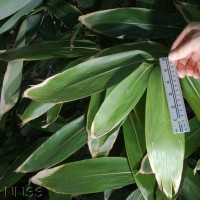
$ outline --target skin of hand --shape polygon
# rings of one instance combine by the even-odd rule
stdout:
[[[172,46],[170,52],[168,56],[169,60],[176,63],[177,69],[178,74],[180,78],[184,78],[186,76],[185,75],[194,77],[194,78],[198,79],[200,76],[200,22],[193,22],[188,24],[175,41]]]

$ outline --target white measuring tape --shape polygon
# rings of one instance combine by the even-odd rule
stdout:
[[[189,132],[190,130],[189,124],[187,116],[184,102],[181,89],[179,80],[175,64],[169,61],[167,57],[161,57],[163,58],[159,58],[162,74],[168,105],[173,131],[174,133],[178,133]]]

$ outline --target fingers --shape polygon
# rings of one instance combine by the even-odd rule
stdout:
[[[188,38],[188,40],[183,44],[170,52],[168,57],[169,57],[170,60],[173,61],[182,59],[188,56],[192,53],[197,50],[200,41],[200,37],[198,38]]]
[[[188,76],[193,76],[195,78],[199,78],[200,74],[200,58],[198,54],[196,53],[192,53],[192,54],[183,59],[178,60],[176,63],[178,76],[181,78],[184,78],[186,74]]]
[[[200,78],[200,60],[198,60],[195,65],[194,68],[194,72],[193,77],[196,79]]]
[[[177,71],[180,78],[182,78],[186,75],[188,76],[192,76],[195,78],[199,78],[200,76],[200,27],[200,23],[198,22],[194,22],[189,24],[188,24],[184,30],[181,33],[174,43],[171,48],[171,50],[168,56],[170,61],[178,63],[177,64]]]
[[[186,74],[185,71],[186,73],[185,67],[186,69],[185,65],[186,66],[188,60],[186,59],[181,59],[183,60],[179,60],[176,65],[177,67],[177,71],[178,75],[180,78],[184,78]]]
[[[186,65],[186,69],[185,67],[186,73],[186,75],[191,76],[195,75],[194,74],[195,67],[197,62],[198,62],[199,58],[199,55],[195,53],[192,53],[189,57],[187,62]],[[195,70],[198,71],[198,70],[199,69]]]
[[[198,22],[195,22],[188,24],[175,41],[172,46],[168,58],[172,61],[178,60],[183,58],[187,56],[191,53],[199,48],[200,38],[200,23]]]

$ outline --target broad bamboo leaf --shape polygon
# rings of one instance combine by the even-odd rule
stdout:
[[[4,191],[5,189],[6,187],[7,189],[13,185],[25,175],[26,174],[20,173],[16,173],[15,170],[20,166],[22,162],[23,163],[26,158],[30,156],[34,150],[40,146],[46,139],[47,138],[42,138],[36,141],[29,147],[18,157],[16,159],[7,169],[7,170],[4,174],[2,178],[1,176],[0,183],[0,192]]]
[[[38,30],[43,16],[42,17],[42,13],[37,13],[39,14],[32,15],[27,18],[27,23],[28,23],[27,27],[27,31],[26,33],[28,44],[30,41],[30,40],[34,34],[36,34]]]
[[[104,157],[106,158],[98,158],[79,161],[58,166],[54,168],[48,169],[41,171],[31,178],[31,181],[35,184],[40,185],[46,188],[55,192],[71,194],[83,194],[99,192],[104,191],[110,189],[120,188],[120,187],[134,183],[134,179],[133,178],[126,158],[114,157],[108,157],[110,158]]]
[[[82,116],[68,124],[59,130],[54,134],[46,141],[35,151],[20,165],[16,171],[19,172],[28,172],[37,171],[44,168],[50,167],[62,161],[71,155],[79,149],[84,145],[86,144],[87,140],[87,136],[85,128],[84,117],[85,116]]]
[[[11,61],[13,62],[9,62],[7,66],[7,69],[4,76],[2,89],[1,93],[0,110],[0,118],[7,112],[17,103],[19,95],[21,82],[22,75],[23,61]],[[21,47],[25,45],[25,41],[26,39],[25,37],[27,25],[27,20],[25,20],[22,24],[20,28],[16,39],[15,44],[18,43],[18,47]],[[17,42],[20,40],[20,43]]]
[[[145,136],[144,129],[139,123],[136,117],[131,113],[130,113],[126,120],[123,124],[123,129],[125,144],[127,154],[131,169],[133,171],[137,170],[145,153],[146,149],[145,140]]]
[[[65,24],[66,26],[71,28],[75,26],[78,22],[78,18],[81,14],[79,10],[73,6],[63,0],[49,0],[47,6],[48,11]]]
[[[200,79],[195,79],[187,76],[183,79],[181,79],[181,83],[183,95],[186,99],[190,105],[196,116],[200,121],[200,118],[200,86]]]
[[[155,199],[158,200],[169,200],[169,198],[167,198],[167,197],[157,186],[156,195]],[[172,200],[176,199],[177,198],[172,198]]]
[[[71,195],[65,194],[56,193],[51,191],[49,191],[49,194],[50,200],[71,200]]]
[[[152,72],[149,81],[147,91],[146,114],[145,123],[146,142],[148,155],[153,172],[154,172],[159,186],[170,199],[172,196],[172,187],[174,188],[175,194],[177,193],[179,188],[182,174],[183,166],[184,154],[185,146],[184,134],[173,134],[167,103],[160,70],[160,67],[156,67]]]
[[[153,200],[155,199],[155,194],[154,194],[155,192],[154,191],[156,186],[156,182],[155,175],[153,174],[143,174],[137,173],[134,177],[136,183],[142,194],[144,198],[144,199]]]
[[[181,186],[180,192],[183,196],[185,199],[190,200],[199,200],[200,194],[200,177],[197,172],[194,176],[193,171],[193,170],[188,167],[187,168],[186,175],[183,181],[182,188]]]
[[[47,124],[43,127],[47,127],[48,126],[57,120],[58,117],[61,109],[63,105],[64,104],[58,104],[54,105],[49,111],[48,109],[47,116]]]
[[[27,1],[21,0],[16,0],[12,1],[4,0],[0,0],[0,20],[1,20],[11,15],[19,10],[31,2],[33,0],[25,0]]]
[[[20,48],[12,49],[6,51],[0,54],[0,60],[8,61],[19,60],[41,60],[53,58],[71,58],[91,55],[98,52],[100,50],[93,44],[95,43],[85,40],[81,40],[79,41],[75,41],[74,43],[74,47],[70,47],[70,41],[57,41],[45,42],[37,44],[34,44]]]
[[[1,26],[0,30],[0,34],[1,34],[7,31],[13,27],[22,17],[30,13],[33,9],[41,4],[42,0],[35,0],[33,1],[32,1],[27,5],[16,13]]]
[[[144,198],[149,200],[153,199],[154,193],[154,187],[156,182],[155,177],[154,175],[139,174],[136,170],[137,170],[146,150],[145,141],[145,135],[144,130],[141,126],[136,117],[131,113],[130,113],[123,125],[123,129],[125,142],[126,150],[132,173],[134,177],[136,183],[142,194]]]
[[[186,158],[191,155],[194,151],[198,149],[199,146],[200,148],[200,142],[199,144],[200,138],[200,122],[196,117],[194,118],[190,120],[189,119],[190,130],[191,128],[190,132],[185,134],[185,158]]]
[[[193,5],[186,2],[175,0],[175,4],[177,8],[187,22],[200,21],[200,11],[198,6],[197,5]]]
[[[41,118],[37,118],[34,120],[29,122],[28,125],[29,126],[33,127],[34,129],[39,130],[44,132],[53,133],[57,132],[57,131],[67,124],[68,121],[65,119],[59,116],[56,121],[50,124],[49,126],[45,127],[44,126],[46,125],[46,121],[45,120],[41,120]]]
[[[97,157],[108,156],[117,138],[119,131],[120,127],[118,127],[116,128],[107,134],[97,138],[92,138],[92,135],[89,139],[88,137],[88,144],[92,157]]]
[[[103,91],[102,93],[98,93],[91,96],[90,104],[89,106],[87,118],[87,122],[88,140],[88,146],[92,157],[95,157],[108,156],[110,151],[112,148],[115,142],[118,135],[119,129],[119,127],[109,133],[98,138],[93,138],[90,132],[92,122],[96,114],[104,99],[105,95],[105,94]]]
[[[127,116],[137,103],[143,94],[146,89],[150,72],[152,68],[153,64],[151,64],[144,62],[133,72],[126,78],[115,87],[114,90],[110,93],[101,106],[96,115],[92,124],[91,129],[91,134],[95,136],[93,137],[98,137],[103,135],[109,132],[110,131],[122,122]]]
[[[139,189],[134,190],[129,196],[128,196],[126,200],[145,200],[143,196],[142,195],[142,194]]]
[[[115,9],[100,11],[81,16],[79,18],[80,21],[90,29],[96,32],[122,39],[127,39],[148,38],[167,38],[175,36],[180,33],[185,25],[184,21],[180,14],[171,14],[149,9],[137,8],[118,8]]]
[[[200,170],[200,159],[199,159],[196,166],[194,170],[194,174],[196,174],[196,172]]]
[[[99,92],[101,93],[97,93],[91,96],[90,102],[88,110],[87,119],[87,131],[90,133],[91,126],[95,116],[98,110],[103,102],[105,98],[105,92]]]
[[[137,119],[144,128],[145,126],[145,112],[146,96],[146,92],[145,92],[139,101],[134,108],[134,112]]]
[[[22,123],[24,124],[44,114],[45,113],[57,104],[51,103],[44,103],[33,101],[28,105],[28,106],[21,117]]]
[[[63,72],[51,77],[47,79],[42,83],[32,87],[25,91],[24,96],[38,101],[59,103],[71,101],[89,96],[93,94],[106,89],[118,83],[122,80],[144,61],[147,60],[152,60],[152,57],[148,54],[144,52],[140,51],[130,51],[128,52],[120,53],[93,59],[87,61],[77,65]]]
[[[164,57],[162,56],[167,56],[169,51],[165,46],[159,43],[151,41],[143,41],[141,42],[137,42],[131,43],[121,44],[105,49],[102,50],[97,53],[94,57],[105,56],[110,55],[127,51],[138,50],[144,51],[148,53],[154,57],[155,58]]]

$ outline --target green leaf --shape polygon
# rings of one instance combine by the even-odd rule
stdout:
[[[126,200],[145,200],[143,196],[142,195],[142,194],[139,189],[134,190],[129,196],[128,196]]]
[[[153,174],[143,174],[137,173],[134,177],[136,183],[142,194],[144,198],[144,199],[153,200],[156,198],[153,196],[155,196],[154,191],[156,186],[156,182],[155,175]]]
[[[146,97],[146,92],[145,92],[139,101],[134,108],[134,112],[137,119],[144,128],[145,126],[145,113]]]
[[[47,127],[48,126],[57,120],[58,117],[61,109],[63,105],[64,104],[58,104],[54,105],[49,111],[48,109],[47,116],[47,124],[44,126]]]
[[[56,193],[51,191],[49,191],[49,194],[50,200],[71,200],[71,195],[65,194]]]
[[[159,186],[170,199],[172,196],[172,187],[174,188],[175,194],[177,193],[179,188],[182,174],[183,166],[184,154],[185,146],[184,134],[173,134],[166,98],[166,96],[163,85],[163,81],[161,75],[160,68],[157,66],[152,72],[150,77],[148,86],[147,91],[146,114],[145,122],[146,122],[145,126],[146,142],[148,155],[153,172],[154,172]]]
[[[196,172],[200,170],[200,159],[199,159],[196,166],[194,170],[194,174],[196,174]]]
[[[167,198],[165,194],[157,187],[156,192],[156,200],[169,200],[169,198]],[[177,198],[172,198],[172,200],[176,199]]]
[[[88,111],[87,120],[88,141],[88,146],[92,157],[95,157],[108,156],[110,151],[112,148],[115,142],[118,135],[119,129],[119,127],[107,134],[101,137],[97,138],[92,137],[91,133],[90,132],[92,122],[96,114],[104,99],[105,95],[105,93],[98,93],[93,95],[92,94],[91,98]]]
[[[96,32],[104,34],[110,36],[122,39],[128,39],[149,38],[167,38],[175,36],[180,33],[185,25],[184,21],[180,14],[170,14],[159,11],[149,9],[135,8],[119,8],[115,9],[100,11],[81,16],[79,18],[80,21],[90,29]]]
[[[196,116],[200,121],[200,103],[199,105],[200,99],[200,79],[196,79],[186,76],[185,78],[181,79],[181,83],[183,95],[186,99],[190,105]]]
[[[84,145],[86,144],[87,140],[87,136],[85,128],[84,116],[81,116],[75,120],[65,126],[59,130],[54,134],[46,141],[35,151],[23,162],[21,166],[18,167],[17,172],[30,172],[37,171],[44,168],[50,167],[62,161],[67,158],[79,149]]]
[[[39,130],[45,132],[54,133],[60,129],[67,124],[67,120],[66,120],[63,118],[59,116],[56,121],[52,123],[46,127],[44,126],[46,126],[46,122],[45,120],[41,120],[41,118],[37,118],[34,120],[29,122],[28,125],[29,126],[33,127],[34,129]]]
[[[200,21],[200,13],[199,6],[194,5],[184,2],[176,0],[175,0],[175,4],[177,8],[187,22]]]
[[[197,174],[194,175],[193,172],[193,170],[188,167],[187,168],[186,175],[183,181],[182,188],[181,186],[180,192],[183,196],[184,197],[188,200],[199,200],[200,194],[200,176]]]
[[[27,157],[29,157],[32,152],[46,140],[46,139],[42,138],[33,143],[30,147],[26,148],[26,150],[8,167],[6,172],[4,174],[2,178],[1,176],[0,183],[0,192],[4,191],[5,189],[6,187],[7,189],[13,185],[25,175],[26,174],[20,173],[16,173],[15,170],[20,166],[23,161],[27,159]]]
[[[39,27],[42,19],[42,13],[37,13],[39,14],[32,15],[27,18],[27,23],[28,23],[27,27],[27,31],[26,36],[27,36],[27,40],[29,43],[33,35],[37,33]]]
[[[118,83],[122,80],[144,61],[147,60],[152,60],[151,56],[145,52],[139,51],[131,51],[127,52],[92,59],[77,65],[63,72],[51,77],[47,79],[42,83],[32,87],[25,91],[24,96],[38,101],[59,103],[71,101],[89,96],[93,94],[106,89]]]
[[[134,183],[134,179],[133,178],[126,158],[114,157],[116,158],[108,157],[110,158],[104,157],[106,158],[98,158],[79,161],[62,165],[51,169],[47,169],[40,172],[30,179],[35,184],[40,185],[46,188],[55,192],[71,194],[83,194],[99,192],[104,191],[110,189],[120,188],[120,187]]]
[[[106,49],[104,49],[98,52],[94,57],[105,56],[118,53],[135,50],[140,50],[148,53],[154,57],[155,58],[164,57],[162,56],[167,56],[169,50],[163,45],[162,44],[151,41],[140,41],[142,42],[137,42],[124,44],[120,44]]]
[[[48,11],[65,24],[66,26],[71,28],[75,26],[78,22],[78,18],[81,14],[79,10],[73,6],[63,0],[49,0],[47,6]]]
[[[12,1],[4,0],[0,0],[0,20],[1,20],[11,15],[19,10],[31,2],[33,0],[25,0],[27,1],[21,0],[16,0]]]
[[[53,107],[56,105],[53,103],[42,103],[40,102],[32,101],[28,106],[21,117],[21,119],[23,123],[24,124],[44,114],[45,113]]]
[[[57,41],[45,42],[37,44],[34,44],[20,48],[12,49],[6,51],[0,54],[0,60],[8,61],[19,60],[41,60],[53,58],[71,58],[83,56],[88,56],[95,53],[99,51],[99,49],[93,44],[95,43],[85,40],[81,40],[79,41],[75,41],[74,43],[74,47],[70,47],[70,41]]]
[[[190,120],[189,119],[190,130],[191,128],[190,132],[185,134],[185,158],[186,158],[192,154],[195,150],[197,150],[200,145],[199,140],[200,142],[200,122],[196,117],[194,118]]]
[[[0,34],[1,34],[7,31],[13,27],[22,17],[30,13],[33,9],[41,4],[42,0],[35,0],[33,1],[32,1],[27,5],[16,13],[1,26],[0,30]]]
[[[145,141],[145,135],[144,130],[141,126],[136,117],[131,113],[130,113],[123,125],[123,128],[125,143],[126,150],[132,173],[134,177],[136,183],[142,194],[144,198],[149,200],[153,200],[155,183],[156,183],[155,176],[153,175],[140,174],[135,170],[137,170],[146,150]]]
[[[153,172],[152,171],[148,157],[148,155],[145,155],[143,159],[142,160],[139,172],[137,173],[146,174],[152,174]]]
[[[152,68],[153,64],[151,64],[144,62],[134,71],[126,78],[116,86],[112,92],[110,93],[101,106],[96,115],[93,122],[91,129],[91,134],[95,136],[93,137],[98,137],[107,133],[110,131],[122,122],[127,116],[137,103],[141,97],[145,90],[147,85],[150,72]]]
[[[121,127],[118,127],[116,128],[107,134],[97,138],[93,138],[91,135],[88,139],[88,144],[90,152],[93,158],[94,157],[108,156],[117,138],[119,132],[119,128]]]
[[[144,129],[139,123],[136,117],[131,113],[130,113],[126,120],[123,124],[123,129],[125,144],[127,154],[131,169],[133,171],[137,170],[140,164],[146,150],[145,139]]]
[[[20,88],[22,75],[23,61],[11,61],[13,62],[9,62],[7,66],[7,69],[4,76],[2,89],[1,93],[0,110],[0,118],[7,112],[17,103],[20,91]],[[25,37],[27,25],[27,20],[25,20],[22,24],[19,30],[17,37],[15,41],[15,46],[17,42],[18,48],[19,47],[21,47],[25,45],[25,41],[26,39]],[[18,40],[19,41],[21,42],[18,43]]]

